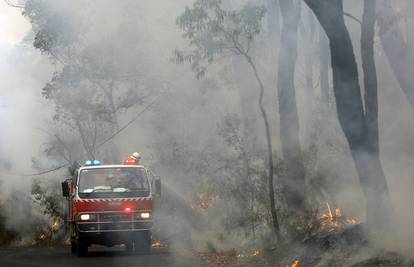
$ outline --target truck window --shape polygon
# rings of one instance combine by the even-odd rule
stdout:
[[[78,179],[79,179],[78,186],[78,193],[81,198],[97,198],[102,197],[106,198],[111,197],[127,197],[148,196],[150,190],[147,175],[145,169],[133,167],[120,167],[116,168],[94,168],[81,170]]]

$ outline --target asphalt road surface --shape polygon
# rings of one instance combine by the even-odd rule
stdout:
[[[196,267],[200,265],[190,252],[183,251],[167,252],[154,249],[149,255],[130,255],[126,253],[120,248],[114,248],[96,247],[90,248],[90,252],[86,258],[78,258],[76,255],[70,254],[69,247],[62,246],[53,248],[40,247],[26,248],[28,247],[0,248],[0,266],[21,267],[27,267],[31,266],[38,267],[64,267],[68,266],[72,267],[101,267],[114,266],[118,267],[127,266],[143,266],[147,267],[158,266],[181,266]]]

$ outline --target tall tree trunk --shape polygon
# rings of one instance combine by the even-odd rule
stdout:
[[[358,78],[357,66],[350,36],[344,22],[342,0],[304,0],[313,11],[327,34],[330,42],[331,58],[333,77],[334,94],[336,100],[338,117],[341,127],[347,139],[360,181],[363,190],[366,198],[367,223],[374,229],[384,230],[390,226],[392,213],[391,201],[389,197],[387,184],[378,155],[373,154],[370,150],[369,131],[363,108],[363,103]]]
[[[380,0],[378,3],[377,13],[379,30],[380,37],[384,51],[393,72],[400,86],[412,107],[414,107],[414,84],[412,80],[412,69],[414,66],[414,54],[409,48],[404,38],[398,23],[399,19],[391,5],[390,0]]]
[[[374,54],[374,37],[375,33],[376,9],[376,0],[365,0],[364,3],[361,31],[361,50],[364,87],[365,116],[367,125],[367,140],[369,143],[369,148],[370,152],[376,155],[379,155],[379,144],[378,121],[378,103],[377,82],[377,78]]]
[[[304,18],[300,21],[303,29],[303,33],[306,44],[305,45],[304,53],[305,73],[306,93],[312,100],[314,97],[314,90],[313,73],[313,69],[316,47],[314,44],[315,42],[315,33],[316,29],[315,20],[313,15],[310,10],[306,10]],[[307,30],[304,26],[304,22],[309,25]]]
[[[378,91],[377,78],[374,54],[374,43],[376,14],[376,0],[365,0],[364,3],[361,33],[361,47],[362,65],[364,76],[364,92],[365,114],[367,129],[366,144],[368,153],[377,163],[377,165],[373,171],[377,171],[377,179],[384,180],[378,184],[378,190],[388,195],[388,190],[385,175],[380,161],[379,138],[378,111]],[[391,217],[391,201],[387,200],[388,204],[384,203],[385,208],[387,206]],[[380,209],[381,205],[376,208]],[[374,213],[371,217],[376,215]],[[381,204],[385,199],[380,202]]]
[[[329,57],[330,53],[329,52],[329,42],[323,29],[320,29],[319,36],[319,63],[320,61],[319,69],[321,96],[321,101],[323,106],[328,107],[329,105],[329,94],[330,90],[329,81],[329,62],[330,64]]]
[[[315,107],[319,104],[315,101],[316,91],[314,87],[314,73],[315,53],[318,49],[317,42],[315,42],[316,21],[312,12],[308,8],[302,12],[302,16],[299,22],[299,35],[301,42],[299,42],[300,46],[298,51],[303,51],[305,74],[305,89],[302,93],[304,98],[307,100],[301,108],[303,112],[303,118],[300,124],[300,129],[305,136],[311,136],[313,130],[312,123],[315,112]],[[305,138],[312,143],[302,143],[302,147],[307,147],[315,141],[313,138]]]
[[[280,32],[280,11],[279,6],[277,2],[277,0],[266,0],[267,14],[267,24],[268,30],[271,36],[279,36]]]
[[[281,181],[289,211],[290,217],[293,218],[302,210],[304,202],[304,194],[305,182],[299,135],[299,123],[294,83],[294,76],[297,57],[297,42],[298,26],[300,15],[300,2],[296,0],[280,0],[280,7],[283,20],[281,33],[278,68],[278,80],[277,84],[280,122],[280,135],[283,157],[286,163],[286,176],[281,179]]]
[[[242,75],[248,71],[249,71],[248,67],[244,63],[242,58],[236,56],[232,58],[232,66],[234,75],[234,79],[235,83],[238,88],[240,102],[240,106],[242,122],[242,132],[243,142],[246,151],[248,151],[250,155],[257,153],[263,148],[263,143],[262,139],[258,140],[258,136],[261,136],[262,131],[257,131],[260,123],[257,119],[259,115],[257,109],[251,102],[252,97],[256,98],[257,92],[250,89],[256,84],[245,75]]]
[[[259,96],[258,103],[261,113],[262,118],[265,126],[266,139],[268,158],[268,191],[270,204],[270,208],[272,219],[274,232],[278,241],[281,241],[281,234],[280,230],[279,221],[277,214],[275,203],[274,182],[274,164],[272,143],[271,136],[270,126],[268,117],[267,113],[263,104],[264,92],[264,86],[262,81],[258,73],[256,66],[253,61],[251,57],[245,52],[243,55],[249,64],[252,70],[256,80],[259,86],[260,91]]]

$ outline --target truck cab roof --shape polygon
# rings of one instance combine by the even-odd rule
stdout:
[[[109,168],[141,168],[145,169],[146,168],[142,165],[129,165],[119,164],[116,164],[112,165],[102,165],[84,166],[80,167],[79,170],[88,169],[92,169]]]

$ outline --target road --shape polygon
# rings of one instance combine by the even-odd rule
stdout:
[[[75,255],[70,254],[69,247],[62,246],[53,248],[37,247],[33,247],[29,248],[25,247],[3,248],[0,249],[0,266],[3,267],[32,267],[67,267],[105,267],[114,266],[118,267],[129,266],[143,266],[148,267],[157,266],[180,266],[187,267],[200,266],[197,260],[193,257],[191,253],[183,251],[169,252],[165,252],[154,250],[151,254],[145,255],[130,255],[126,253],[120,248],[113,248],[95,247],[90,249],[91,252],[84,258],[79,258]]]

